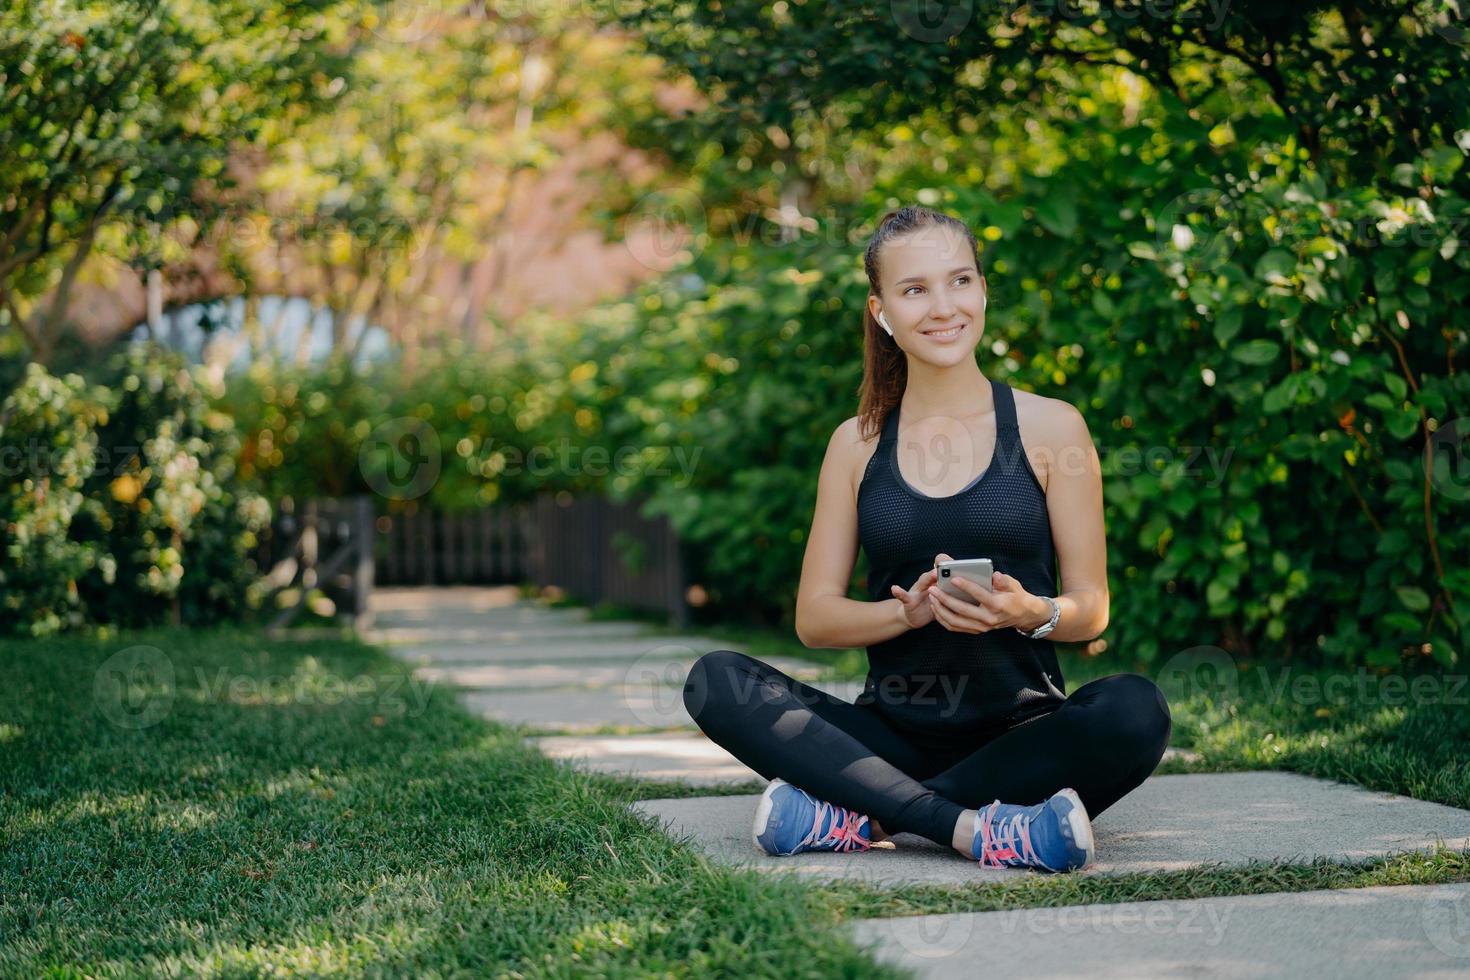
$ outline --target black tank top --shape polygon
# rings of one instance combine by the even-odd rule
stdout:
[[[897,458],[898,405],[888,412],[878,446],[866,467],[857,497],[859,540],[868,562],[868,592],[872,602],[892,598],[891,584],[908,590],[942,552],[956,558],[990,557],[996,570],[1015,577],[1031,594],[1054,597],[1058,594],[1056,559],[1044,492],[1022,449],[1011,386],[991,379],[996,419],[996,446],[989,467],[956,495],[937,498],[918,493],[901,477]],[[981,633],[953,632],[937,621],[868,647],[869,671],[861,703],[871,703],[894,728],[918,737],[942,740],[986,740],[1009,728],[1054,710],[1065,700],[1064,683],[1052,641],[1029,639],[1010,626]]]

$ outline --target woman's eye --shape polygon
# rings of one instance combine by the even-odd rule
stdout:
[[[957,282],[962,280],[967,283],[971,281],[971,277],[967,275],[957,276],[955,281]],[[911,286],[904,290],[903,295],[908,295],[912,290],[922,288],[917,286]]]

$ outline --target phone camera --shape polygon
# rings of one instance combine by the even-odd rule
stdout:
[[[950,577],[951,573],[951,570],[946,568],[940,571],[941,577]]]

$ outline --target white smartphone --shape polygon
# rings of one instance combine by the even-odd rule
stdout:
[[[938,586],[946,593],[971,604],[979,603],[954,582],[954,578],[959,577],[965,578],[978,584],[987,591],[991,590],[993,563],[990,558],[973,558],[941,561],[936,565]]]

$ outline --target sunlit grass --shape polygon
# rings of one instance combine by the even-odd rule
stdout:
[[[272,642],[249,630],[139,634],[107,641],[40,641],[0,645],[0,830],[0,975],[127,975],[295,972],[511,975],[882,974],[845,939],[839,924],[860,917],[1470,880],[1470,855],[1450,850],[1355,862],[1221,866],[1125,876],[1044,876],[958,888],[876,888],[855,883],[819,884],[718,868],[627,810],[629,801],[659,797],[758,792],[759,781],[713,788],[576,772],[531,750],[515,731],[468,716],[448,689],[426,685],[422,699],[404,697],[409,668],[371,648],[338,639]],[[1463,748],[1470,740],[1470,715],[1451,703],[1326,703],[1274,695],[1244,673],[1232,697],[1184,696],[1173,702],[1175,744],[1201,753],[1200,761],[1170,760],[1157,773],[1260,768],[1290,769],[1460,806],[1470,803]],[[152,670],[99,685],[99,668],[117,651],[142,646],[168,660],[173,680]],[[1068,689],[1122,668],[1101,658],[1067,660]],[[756,655],[790,655],[774,642]],[[129,717],[154,718],[151,725],[130,728]]]

